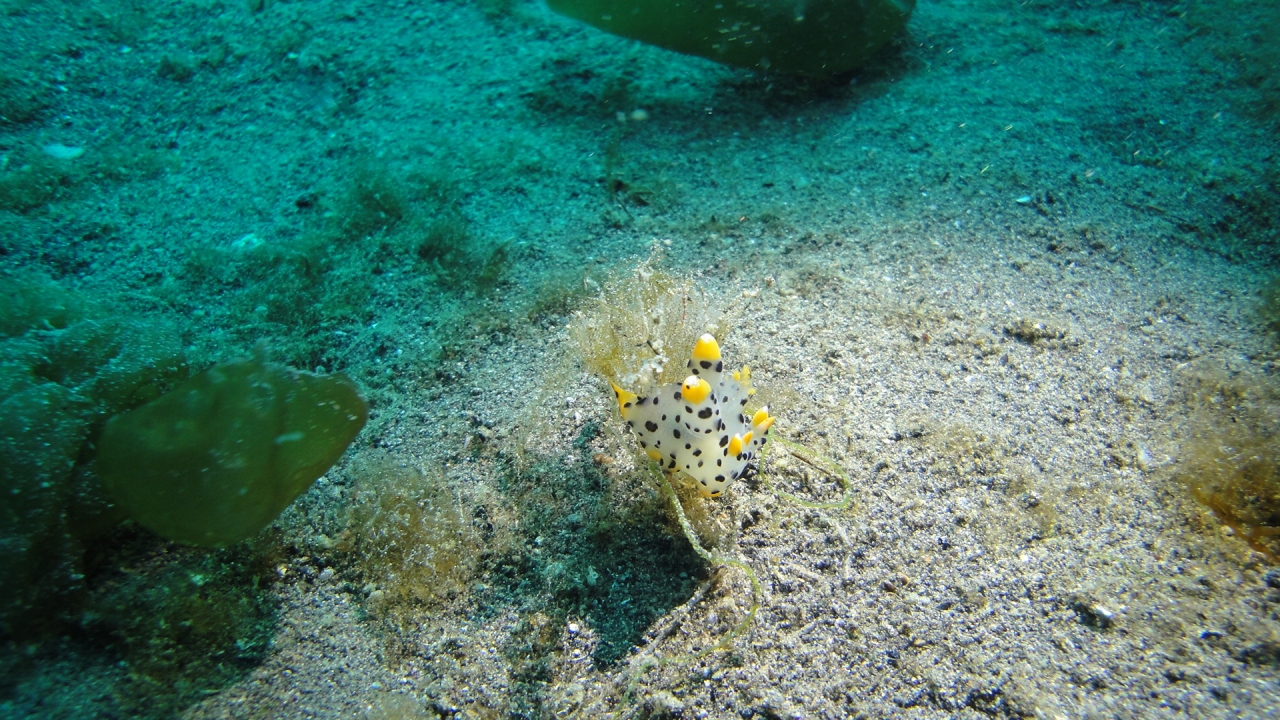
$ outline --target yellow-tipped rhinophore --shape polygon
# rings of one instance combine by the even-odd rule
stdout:
[[[717,342],[713,336],[709,334],[704,334],[697,339],[692,355],[693,361],[717,361],[721,359],[721,353]]]

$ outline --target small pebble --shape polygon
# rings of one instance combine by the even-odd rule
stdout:
[[[70,160],[80,157],[85,152],[83,148],[63,145],[55,143],[43,146],[42,151],[47,155],[54,158],[62,160]]]

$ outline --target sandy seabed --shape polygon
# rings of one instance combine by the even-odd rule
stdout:
[[[387,237],[362,239],[370,290],[351,324],[332,326],[332,352],[280,358],[347,372],[369,389],[373,420],[344,460],[277,522],[293,553],[278,571],[279,629],[262,664],[182,713],[189,718],[328,717],[1272,717],[1280,712],[1280,572],[1189,495],[1181,463],[1202,415],[1205,384],[1271,386],[1278,344],[1260,317],[1260,296],[1276,270],[1276,137],[1257,78],[1258,46],[1212,3],[924,2],[897,45],[847,86],[816,89],[609,38],[530,3],[272,2],[263,6],[191,0],[161,5],[10,3],[3,23],[55,94],[38,120],[3,126],[4,173],[53,144],[87,149],[68,163],[89,163],[108,146],[155,154],[155,167],[77,181],[72,190],[3,211],[5,273],[37,269],[60,282],[184,324],[194,364],[241,355],[264,337],[287,349],[292,328],[256,322],[238,294],[253,278],[188,283],[193,255],[291,243],[337,206],[342,184],[376,166],[399,178],[447,177],[449,201],[410,198],[466,222],[468,237],[506,253],[502,278],[487,292],[450,290]],[[726,361],[749,365],[781,438],[802,444],[847,472],[853,502],[845,509],[806,508],[779,493],[829,501],[841,491],[831,475],[780,449],[721,500],[689,502],[705,541],[751,567],[760,581],[757,617],[729,647],[703,654],[745,617],[754,593],[741,569],[708,566],[691,553],[623,430],[608,385],[581,365],[567,326],[645,261],[693,287],[688,302],[713,305]],[[418,468],[462,508],[464,536],[476,540],[428,597],[394,603],[394,576],[367,578],[344,518],[368,465]],[[7,707],[19,717],[104,717],[111,672],[83,674],[56,698],[46,695],[66,666],[52,663],[12,687]],[[553,307],[537,289],[559,283],[570,300]],[[688,350],[662,348],[678,364]]]

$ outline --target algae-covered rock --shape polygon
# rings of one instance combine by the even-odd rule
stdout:
[[[52,383],[34,381],[19,364],[0,364],[0,558],[0,620],[7,619],[12,612],[32,603],[49,578],[64,575],[69,539],[65,526],[67,509],[76,501],[73,468],[90,430],[92,403],[65,387]]]
[[[53,329],[64,328],[83,317],[86,304],[79,296],[51,283],[35,281],[22,282],[10,279],[0,279],[0,338],[21,336],[30,330]]]
[[[278,539],[271,532],[226,550],[172,549],[162,553],[138,550],[155,544],[144,540],[113,549],[111,567],[99,569],[90,585],[79,627],[93,639],[97,651],[118,659],[121,672],[111,688],[112,706],[92,715],[98,718],[114,717],[141,720],[172,720],[183,716],[186,709],[246,676],[267,656],[278,627],[278,602],[273,586],[279,564],[285,560]]]
[[[86,471],[83,460],[103,419],[149,400],[188,375],[177,331],[162,321],[130,317],[110,317],[79,294],[39,278],[0,278],[0,558],[0,631],[14,623],[30,625],[24,618],[57,605],[51,600],[78,587],[80,549],[91,537],[121,520],[103,496],[97,478]]]
[[[47,358],[35,367],[35,372],[43,378],[77,390],[78,394],[93,399],[106,414],[114,414],[131,409],[158,396],[169,385],[187,376],[186,360],[178,344],[176,331],[161,324],[133,318],[108,318],[78,322],[57,333],[48,333],[46,338]]]
[[[170,392],[107,423],[98,446],[98,465],[106,489],[138,523],[171,540],[204,547],[227,546],[252,536],[268,525],[341,456],[367,420],[367,406],[352,382],[343,375],[318,376],[257,359],[214,366]]]
[[[830,76],[859,68],[906,23],[915,5],[913,0],[548,0],[549,8],[614,34],[734,66],[810,76]]]

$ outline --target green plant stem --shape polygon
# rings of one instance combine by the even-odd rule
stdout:
[[[813,509],[844,509],[850,506],[854,499],[849,476],[833,462],[820,456],[805,446],[780,438],[770,438],[771,443],[784,448],[794,457],[815,469],[834,476],[838,479],[843,491],[843,496],[839,501],[829,502],[815,502],[804,500],[795,495],[774,489],[767,475],[762,471],[760,476],[775,494],[803,507]],[[762,467],[765,454],[762,450],[760,461]]]
[[[737,559],[715,553],[702,546],[685,512],[669,475],[650,465],[650,471],[661,476],[662,492],[669,497],[683,532],[695,552],[708,563],[714,566],[726,566],[738,569],[747,575],[752,587],[752,604],[743,620],[710,647],[692,654],[666,658],[647,657],[640,664],[628,682],[622,698],[622,708],[609,716],[614,718],[622,709],[634,708],[631,702],[636,684],[644,673],[656,666],[694,662],[725,648],[748,629],[755,619],[761,603],[762,589],[757,575],[749,565]],[[770,438],[771,442],[783,448],[794,457],[817,470],[832,475],[838,479],[843,491],[843,497],[838,501],[824,503],[808,501],[791,494],[774,489],[763,471],[761,477],[775,494],[805,508],[842,510],[852,505],[853,493],[849,476],[832,461],[822,457],[804,445],[779,438]],[[762,465],[765,457],[763,452],[760,461]]]

